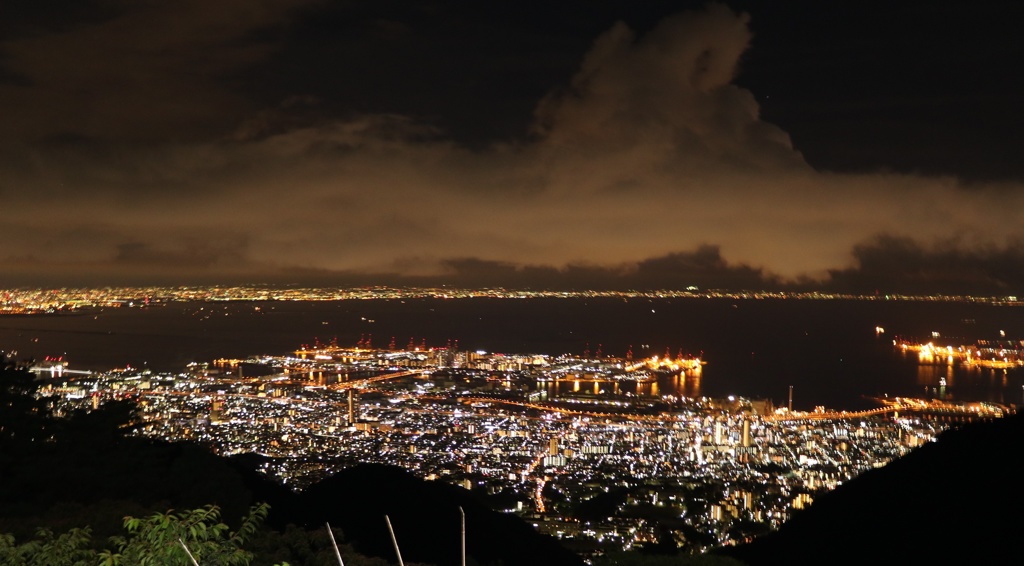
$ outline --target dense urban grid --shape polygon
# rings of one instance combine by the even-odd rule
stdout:
[[[298,490],[359,462],[398,465],[424,478],[454,483],[479,494],[498,510],[514,513],[586,557],[662,542],[667,535],[691,552],[745,541],[778,527],[817,497],[869,469],[878,467],[933,439],[953,422],[1000,417],[1008,409],[990,404],[956,404],[908,399],[879,399],[879,409],[857,413],[833,412],[820,407],[807,414],[757,399],[692,397],[682,394],[701,379],[702,359],[671,354],[634,359],[587,352],[582,357],[459,351],[457,343],[435,348],[413,343],[376,348],[367,339],[352,347],[316,343],[285,356],[264,356],[191,365],[176,374],[125,367],[101,373],[76,373],[61,361],[47,361],[34,367],[60,410],[99,406],[111,399],[134,398],[140,407],[135,433],[168,440],[202,443],[221,455],[259,454],[261,471]]]

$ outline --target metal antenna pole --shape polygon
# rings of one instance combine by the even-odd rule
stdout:
[[[179,536],[179,542],[184,549],[194,566],[200,566],[196,560],[190,551],[187,546]]]
[[[337,544],[329,523],[325,523],[327,529],[331,540],[332,544],[339,566],[344,566],[344,564]]]
[[[460,505],[459,509],[461,517],[461,540],[460,538],[461,546],[461,566],[466,566],[466,533],[465,514],[463,509]]]
[[[398,562],[400,566],[404,566],[404,562],[403,562],[398,544],[389,518],[386,514],[385,517],[390,535],[395,549]]]

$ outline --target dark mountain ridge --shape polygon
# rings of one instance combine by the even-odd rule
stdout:
[[[459,565],[460,557],[460,507],[465,511],[467,528],[467,558],[474,564],[582,565],[581,559],[551,538],[538,533],[517,517],[493,511],[468,490],[440,482],[422,480],[400,468],[377,465],[360,465],[345,470],[301,492],[292,492],[253,470],[251,458],[221,458],[195,445],[122,437],[101,443],[79,442],[38,443],[0,452],[0,533],[13,533],[18,540],[30,539],[40,526],[59,532],[90,525],[96,542],[121,532],[123,517],[199,508],[209,503],[221,507],[224,520],[233,525],[257,502],[267,502],[271,508],[266,527],[280,531],[293,524],[312,532],[322,530],[327,522],[344,533],[344,540],[361,554],[396,561],[385,517],[391,520],[404,560],[413,564]]]
[[[1003,419],[972,423],[942,433],[937,440],[882,468],[869,471],[824,496],[773,533],[742,546],[718,551],[754,566],[763,564],[880,563],[998,563],[1020,554],[1016,544],[1023,526],[1024,491],[1020,489],[1021,453],[1024,448],[1024,415],[1018,414]]]

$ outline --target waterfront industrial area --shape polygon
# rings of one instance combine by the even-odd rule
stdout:
[[[423,478],[457,484],[477,494],[494,509],[515,514],[586,557],[650,545],[671,537],[678,546],[693,552],[746,541],[781,525],[820,496],[866,471],[886,465],[958,423],[1002,417],[1013,408],[989,403],[955,403],[932,399],[881,398],[873,410],[846,412],[819,407],[807,412],[793,410],[792,401],[777,407],[768,399],[710,398],[699,395],[704,360],[679,353],[613,357],[597,349],[578,355],[515,354],[460,350],[457,341],[430,347],[425,342],[374,346],[368,335],[352,346],[313,343],[286,355],[264,355],[191,364],[176,373],[128,367],[102,372],[77,372],[63,360],[47,360],[34,367],[58,412],[98,407],[113,400],[132,399],[139,405],[134,433],[166,440],[196,442],[222,455],[258,455],[260,470],[297,491],[359,462],[397,465]]]
[[[1005,369],[1024,367],[1024,341],[1008,340],[979,340],[972,344],[951,343],[944,345],[938,344],[934,341],[923,343],[917,341],[898,339],[894,341],[894,346],[905,355],[917,355],[919,363],[925,365],[952,365],[956,364],[974,368]]]

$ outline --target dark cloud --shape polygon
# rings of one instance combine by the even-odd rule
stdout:
[[[244,256],[245,240],[237,241],[211,240],[198,235],[177,249],[160,249],[144,242],[130,242],[117,246],[118,253],[112,260],[116,263],[139,266],[146,268],[161,267],[193,269],[197,268],[206,269],[218,264],[224,265],[229,267],[240,262]]]
[[[656,289],[660,288],[683,289],[690,286],[695,286],[700,288],[762,290],[776,289],[781,287],[781,280],[762,269],[741,264],[732,266],[722,256],[719,249],[714,246],[703,246],[691,253],[675,253],[667,256],[641,261],[630,278],[637,282],[633,285],[638,288]]]
[[[857,245],[854,250],[855,266],[848,269],[830,271],[829,285],[836,289],[852,292],[869,294],[879,290],[883,293],[918,293],[927,292],[957,295],[984,295],[995,296],[1018,295],[1024,288],[1024,243],[1017,241],[1001,246],[967,246],[962,242],[948,241],[926,246],[907,237],[880,236],[869,242]]]
[[[299,0],[233,1],[219,3],[216,8],[197,0],[169,4],[158,3],[110,2],[101,10],[82,9],[25,16],[19,28],[27,30],[0,43],[4,73],[21,81],[0,83],[0,105],[21,110],[7,115],[4,133],[26,140],[44,139],[56,134],[75,134],[98,139],[140,143],[198,139],[226,132],[246,113],[257,110],[250,97],[230,87],[230,75],[264,58],[273,46],[249,38],[250,31],[279,22],[303,3]]]
[[[691,252],[680,252],[661,257],[609,266],[572,264],[560,267],[537,265],[526,265],[475,258],[450,259],[442,261],[442,272],[436,275],[409,275],[402,271],[370,274],[348,272],[304,271],[299,279],[330,285],[356,285],[379,284],[427,286],[436,287],[446,286],[469,288],[504,288],[564,291],[571,290],[658,290],[697,287],[701,289],[736,289],[759,290],[786,288],[777,277],[746,265],[730,265],[715,246],[703,246]]]

